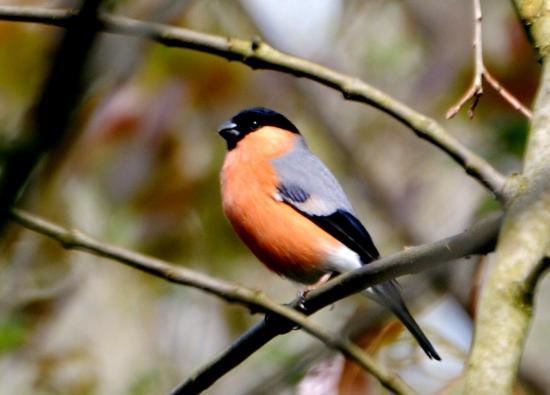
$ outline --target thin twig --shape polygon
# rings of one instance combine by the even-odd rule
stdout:
[[[300,327],[305,331],[323,342],[330,348],[337,350],[378,379],[383,386],[398,394],[414,394],[413,390],[403,381],[384,367],[380,365],[359,347],[344,337],[332,334],[310,320],[306,316],[295,309],[282,305],[273,301],[262,292],[213,278],[186,268],[176,266],[155,258],[148,257],[132,251],[127,250],[98,241],[77,230],[69,230],[20,210],[12,210],[12,218],[24,227],[38,232],[58,241],[64,248],[81,250],[112,259],[174,283],[191,286],[217,296],[229,302],[245,305],[251,310],[273,315],[272,321],[282,318]]]
[[[191,30],[107,15],[102,15],[101,19],[104,25],[104,30],[114,33],[145,37],[167,46],[185,48],[215,55],[231,61],[238,61],[255,69],[269,69],[312,80],[341,92],[345,99],[365,103],[373,106],[393,117],[408,127],[419,137],[437,146],[453,158],[470,175],[478,180],[499,198],[504,200],[503,189],[506,178],[494,168],[484,159],[467,148],[445,130],[439,123],[359,79],[344,74],[312,62],[278,51],[262,41],[256,40],[249,41],[196,32]],[[31,7],[0,6],[0,20],[31,22],[46,24],[62,27],[66,27],[73,16],[72,11],[46,9]]]
[[[483,58],[482,35],[482,13],[480,0],[473,0],[474,20],[474,36],[473,40],[474,56],[474,75],[470,87],[463,95],[456,104],[450,107],[446,114],[447,119],[454,117],[470,98],[472,102],[468,111],[469,119],[473,118],[474,112],[483,93],[483,80],[486,79],[495,90],[515,109],[524,115],[526,118],[531,119],[532,112],[524,106],[491,75],[484,64]]]
[[[521,103],[512,93],[505,89],[491,73],[486,69],[484,69],[484,73],[483,75],[485,79],[509,104],[515,109],[519,112],[523,114],[526,118],[531,119],[532,117],[532,112]]]
[[[484,68],[483,58],[482,29],[482,12],[481,7],[480,0],[473,0],[474,18],[474,40],[473,42],[475,62],[475,68],[474,83],[477,87],[480,96],[483,92],[482,83],[482,76]]]

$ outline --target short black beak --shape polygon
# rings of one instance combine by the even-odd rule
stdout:
[[[237,137],[239,135],[239,131],[236,128],[237,126],[238,125],[231,121],[226,121],[218,127],[218,134],[227,140],[233,138]]]

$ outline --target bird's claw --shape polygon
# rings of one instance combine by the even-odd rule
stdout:
[[[298,304],[297,304],[300,311],[305,311],[306,309],[306,304],[305,306],[306,301],[306,297],[308,292],[310,292],[310,290],[308,289],[303,289],[298,292]]]

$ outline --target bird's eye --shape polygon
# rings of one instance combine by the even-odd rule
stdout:
[[[254,120],[253,122],[252,120],[252,125],[254,126],[258,126],[259,125],[258,121]]]

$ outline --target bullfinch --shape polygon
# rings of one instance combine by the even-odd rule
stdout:
[[[266,108],[257,107],[241,111],[219,127],[218,132],[227,142],[227,152],[221,173],[222,204],[224,212],[237,234],[261,262],[273,271],[285,277],[303,284],[314,284],[333,275],[354,270],[379,258],[379,253],[366,229],[357,218],[344,192],[336,179],[320,159],[311,152],[296,126],[281,114]],[[364,294],[392,311],[412,334],[429,358],[440,360],[440,356],[413,318],[401,297],[396,280],[391,280],[366,289]]]

